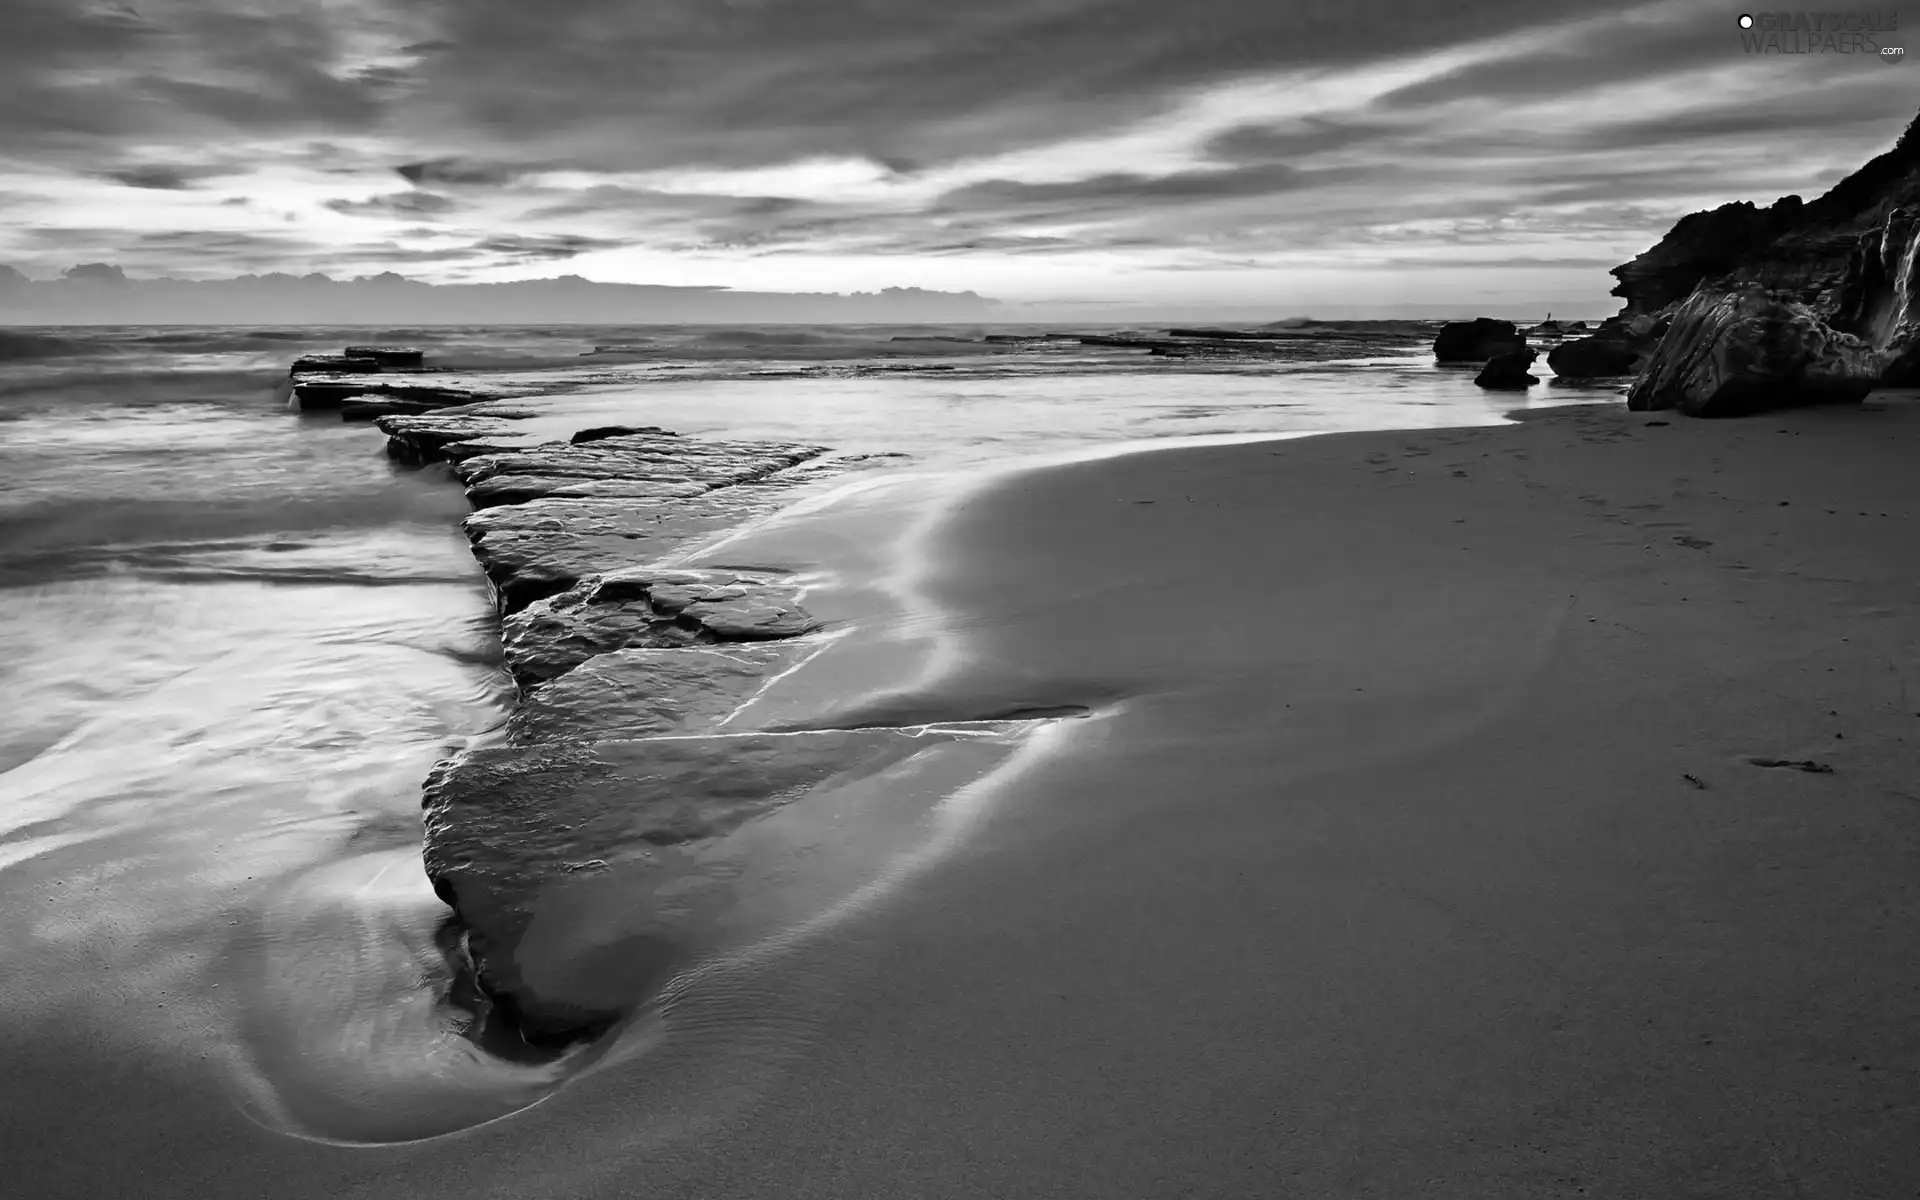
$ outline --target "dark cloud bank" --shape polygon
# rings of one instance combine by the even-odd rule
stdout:
[[[94,263],[74,267],[57,280],[32,281],[11,267],[0,267],[0,323],[13,324],[551,324],[968,321],[992,317],[996,303],[971,292],[949,293],[902,287],[847,295],[731,291],[727,289],[598,283],[576,276],[506,283],[433,285],[390,274],[335,281],[321,274],[245,276],[230,280],[128,279],[117,265]]]

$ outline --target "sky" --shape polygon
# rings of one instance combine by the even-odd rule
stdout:
[[[1797,192],[1810,197],[1892,143],[1920,107],[1920,64],[1852,54],[1754,55],[1743,49],[1738,6],[1689,0],[1612,4],[1555,0],[562,0],[8,0],[0,70],[0,261],[41,279],[83,262],[116,262],[130,275],[211,278],[274,271],[348,276],[389,271],[436,282],[486,282],[577,274],[594,280],[780,291],[971,290],[1017,305],[1259,305],[1290,312],[1322,306],[1533,303],[1606,313],[1607,269],[1646,248],[1688,210]]]

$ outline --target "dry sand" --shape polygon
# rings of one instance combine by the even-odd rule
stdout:
[[[1002,789],[965,847],[883,905],[714,988],[681,1044],[592,1075],[521,1117],[441,1141],[381,1151],[307,1146],[247,1126],[192,1070],[105,1061],[98,1043],[17,1046],[3,1133],[10,1195],[945,1197],[1893,1197],[1920,1187],[1920,583],[1920,402],[1886,395],[1869,405],[1707,424],[1594,407],[1539,413],[1520,425],[1152,451],[1019,475],[970,499],[937,534],[933,590],[971,651],[939,701],[1092,705],[1049,756]],[[1749,757],[1820,761],[1831,774],[1753,765]]]

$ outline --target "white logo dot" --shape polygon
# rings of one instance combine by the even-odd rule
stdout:
[[[1751,15],[1743,14],[1738,17],[1738,25],[1743,29],[1750,29],[1754,23],[1754,19]]]

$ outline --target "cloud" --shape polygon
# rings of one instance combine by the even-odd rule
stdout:
[[[461,206],[453,198],[435,193],[420,191],[408,191],[375,196],[363,200],[329,199],[322,206],[334,212],[350,215],[428,217],[453,210]]]
[[[100,173],[100,177],[131,188],[157,190],[188,190],[201,180],[218,177],[232,173],[229,169],[207,166],[148,164],[109,169]]]
[[[493,236],[474,243],[473,250],[520,260],[549,261],[570,259],[584,253],[617,248],[631,243],[617,239],[599,238],[576,235],[519,235],[508,234]]]
[[[0,236],[0,253],[38,268],[121,253],[140,268],[304,269],[312,261],[357,271],[417,261],[484,273],[586,256],[686,282],[775,278],[796,257],[836,266],[855,287],[897,281],[903,258],[957,281],[977,263],[1038,282],[1048,270],[1235,269],[1405,254],[1432,263],[1501,261],[1569,272],[1631,256],[1688,207],[1816,189],[1888,143],[1912,116],[1911,71],[1818,57],[1749,59],[1727,14],[1684,0],[1601,9],[1571,0],[1194,0],[1173,10],[1156,0],[904,0],[846,6],[799,0],[552,0],[532,10],[519,0],[329,0],[137,0],[135,5],[13,0],[0,57],[0,189],[29,197]],[[380,220],[373,242],[336,214]],[[235,229],[169,242],[148,233]],[[225,173],[224,199],[194,186]],[[991,274],[963,278],[1004,294]]]
[[[1163,110],[1191,90],[1254,74],[1351,66],[1590,11],[1570,0],[1491,0],[1438,6],[1422,0],[1318,0],[1287,5],[1238,0],[1196,0],[1173,12],[1157,0],[899,0],[885,5],[715,4],[707,0],[664,0],[638,11],[621,0],[561,0],[534,13],[516,0],[474,0],[453,10],[441,30],[446,46],[420,63],[423,93],[441,102],[430,113],[437,129],[462,128],[507,146],[560,146],[577,161],[629,168],[689,163],[754,165],[836,154],[925,167],[1106,130]],[[513,87],[500,86],[499,66],[513,63]]]
[[[412,184],[459,185],[500,185],[514,182],[529,173],[530,168],[498,163],[477,162],[451,158],[404,164],[395,168],[395,172]]]
[[[936,213],[978,213],[984,210],[1002,217],[1023,212],[1065,217],[1117,210],[1135,211],[1148,207],[1274,196],[1309,186],[1316,178],[1284,163],[1265,163],[1253,166],[1177,172],[1160,176],[1116,172],[1060,183],[1030,183],[1000,179],[984,181],[945,193],[934,207]]]

